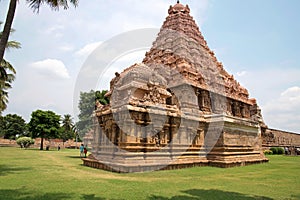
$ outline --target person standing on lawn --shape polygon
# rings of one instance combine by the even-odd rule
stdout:
[[[86,159],[87,151],[88,151],[86,146],[85,148],[84,146],[84,156]]]
[[[84,146],[85,145],[81,144],[80,149],[80,157],[83,157],[84,155]]]

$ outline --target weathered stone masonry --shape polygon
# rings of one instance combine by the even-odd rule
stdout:
[[[264,149],[268,149],[271,147],[300,147],[300,134],[284,131],[272,129],[265,129],[267,130],[262,133],[262,145]]]
[[[262,146],[261,133],[267,128],[263,121],[260,111],[255,99],[250,99],[248,91],[237,82],[232,75],[228,74],[209,48],[194,20],[190,15],[190,8],[178,3],[169,8],[167,17],[152,47],[146,54],[142,63],[133,65],[112,79],[110,90],[107,95],[111,102],[107,107],[98,103],[94,120],[95,128],[92,154],[88,159],[83,159],[84,165],[119,172],[136,172],[163,169],[172,169],[196,166],[210,166],[227,167],[238,166],[255,163],[260,163],[268,161],[262,152]]]

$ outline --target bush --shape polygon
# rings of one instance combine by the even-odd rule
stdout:
[[[271,152],[272,150],[273,154],[278,154],[279,155],[284,154],[284,149],[281,147],[271,147],[270,150]]]
[[[274,153],[270,150],[265,150],[264,153],[266,155],[272,155]]]
[[[271,150],[273,154],[277,154],[277,148],[275,147],[271,147],[270,150]]]
[[[32,144],[34,144],[34,140],[32,138],[28,137],[21,137],[19,138],[18,138],[16,142],[17,142],[18,146],[19,144],[21,148],[27,148]]]
[[[279,155],[284,154],[284,149],[282,147],[278,147],[277,150],[277,154],[281,154]]]

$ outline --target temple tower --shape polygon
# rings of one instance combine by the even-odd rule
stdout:
[[[184,6],[178,2],[174,6],[170,6],[167,17],[152,47],[146,54],[142,63],[133,65],[112,79],[110,90],[107,94],[110,98],[110,105],[106,106],[98,105],[94,116],[95,131],[92,156],[84,160],[84,165],[119,172],[134,172],[208,165],[222,167],[239,166],[254,163],[259,163],[267,161],[262,152],[261,145],[261,132],[265,130],[265,125],[255,100],[249,98],[248,91],[237,82],[232,75],[228,74],[210,49],[191,15],[188,5]]]

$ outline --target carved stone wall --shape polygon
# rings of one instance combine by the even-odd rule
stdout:
[[[273,129],[266,129],[262,134],[262,144],[264,148],[275,147],[300,147],[300,134],[284,131]]]

